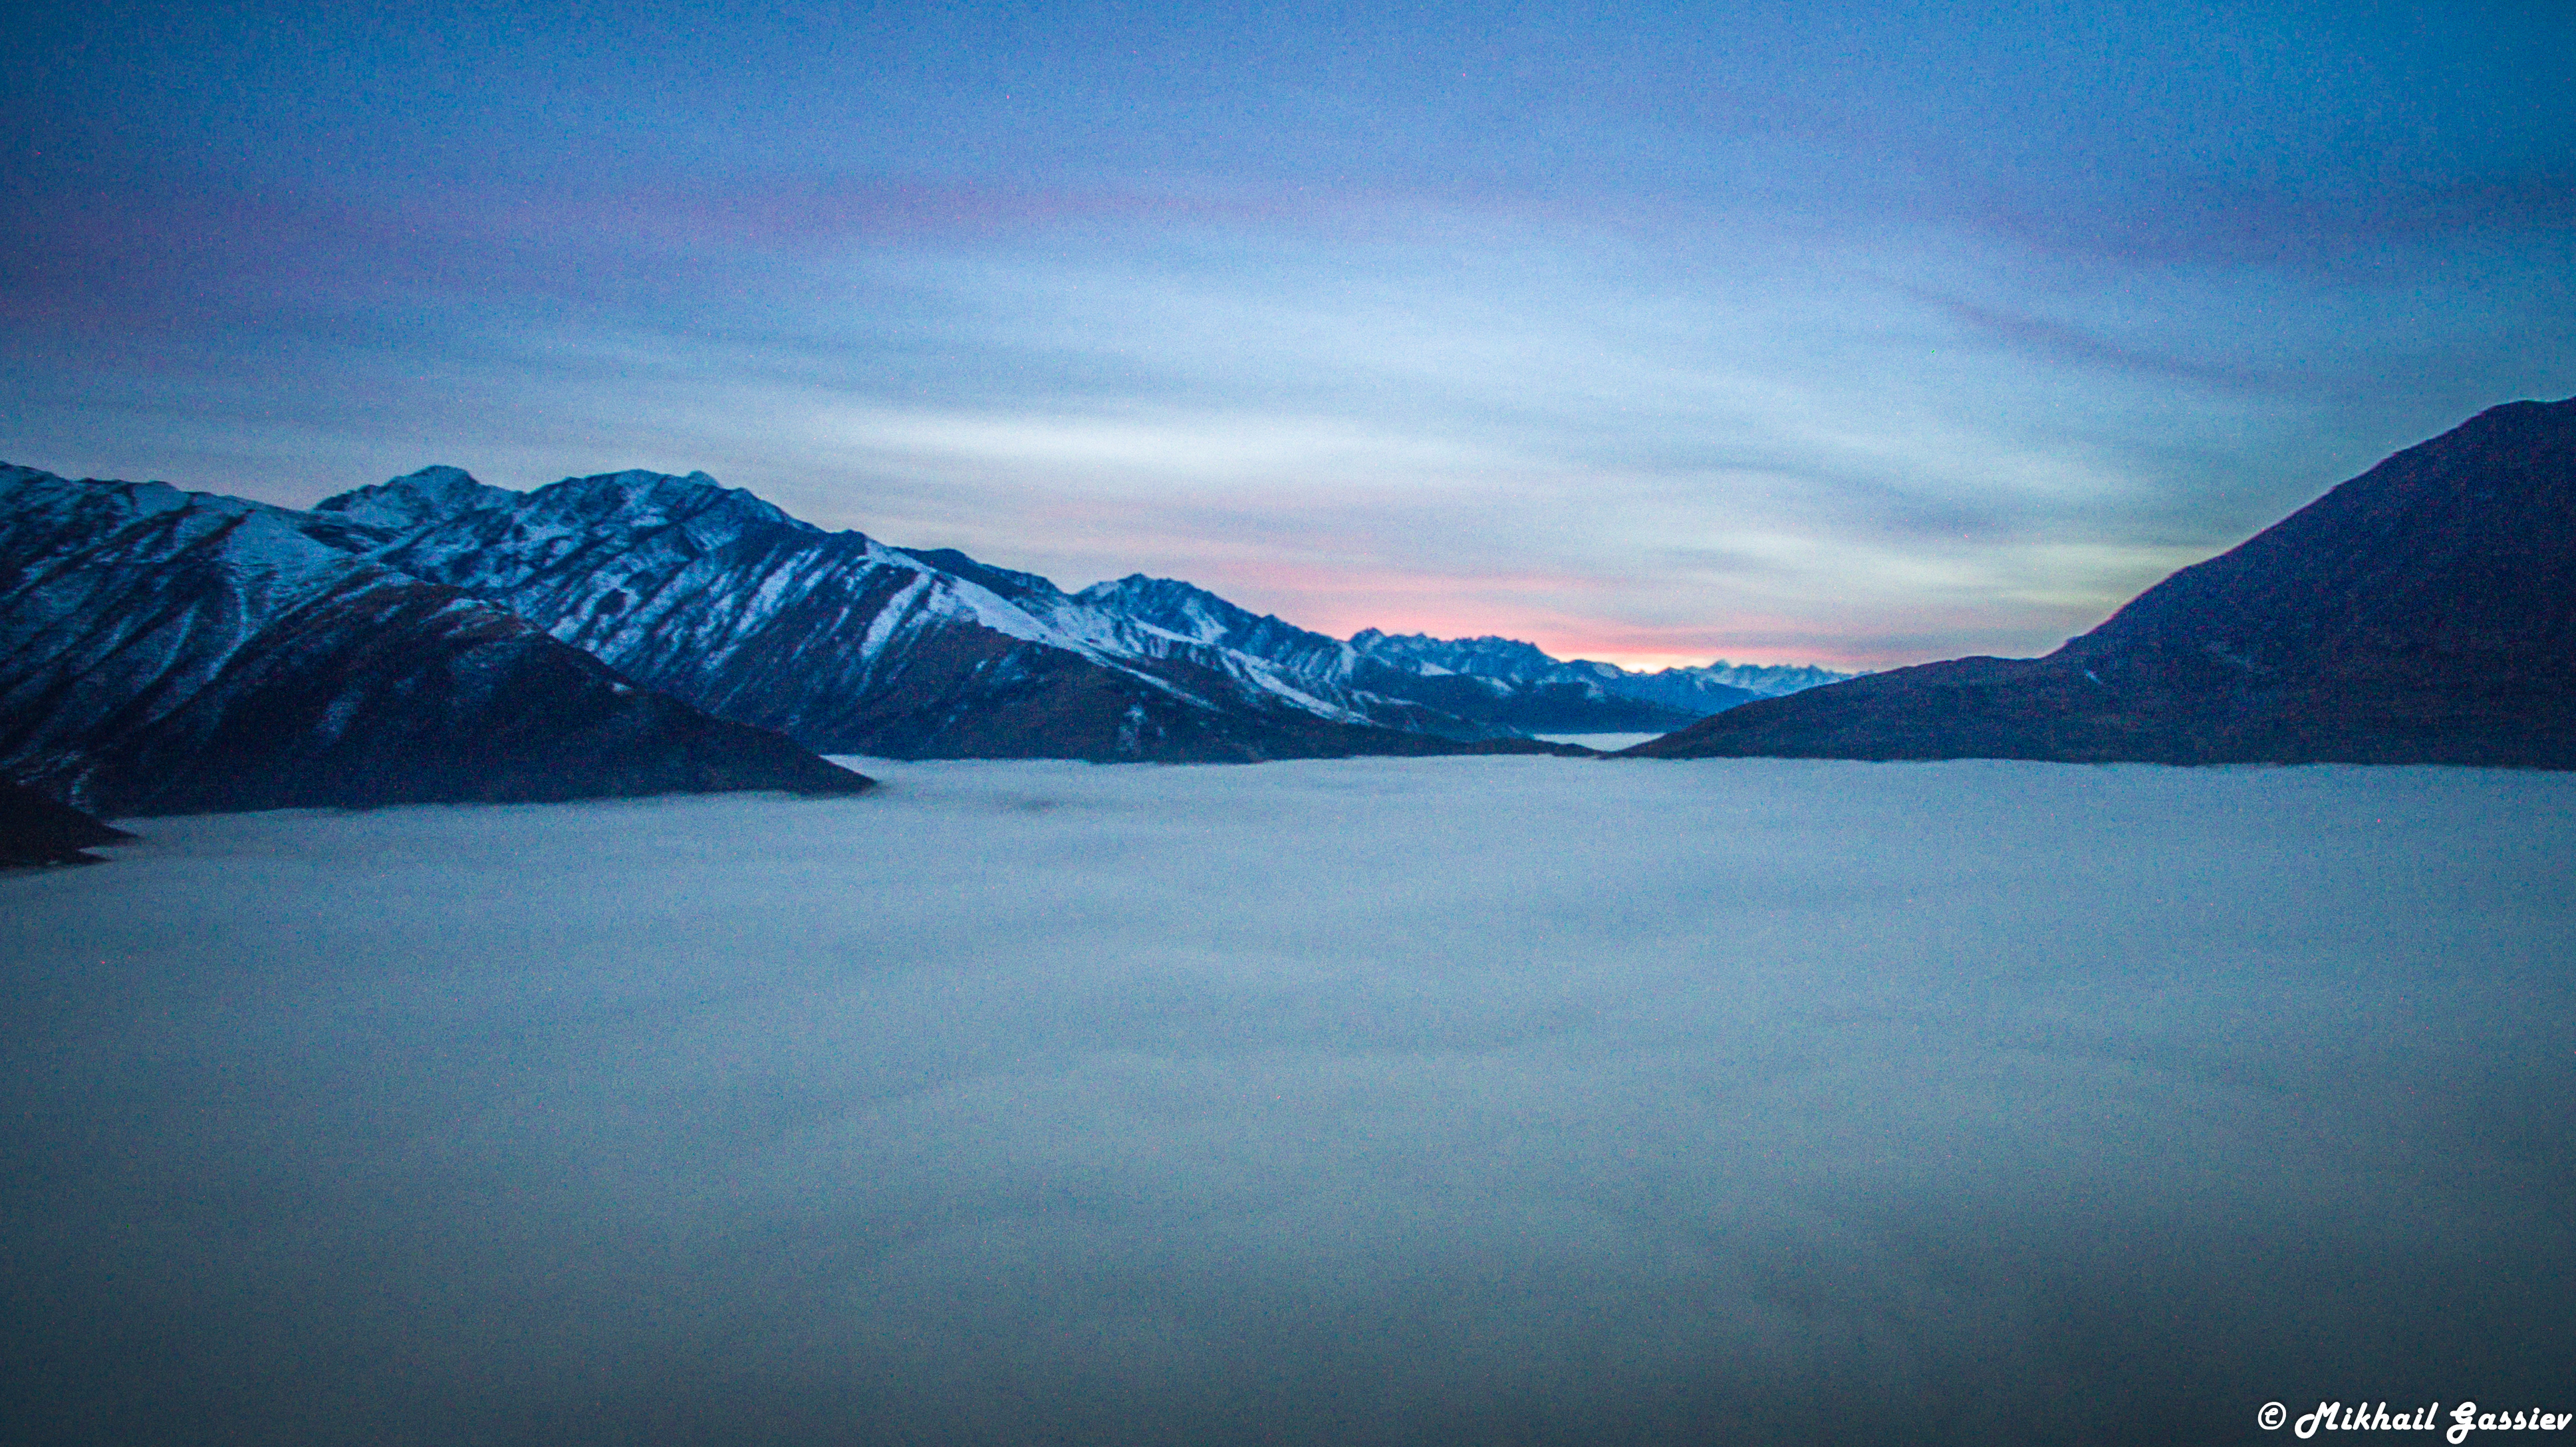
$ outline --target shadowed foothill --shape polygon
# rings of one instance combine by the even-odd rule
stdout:
[[[0,867],[106,862],[86,850],[127,840],[135,837],[12,781],[0,779]]]

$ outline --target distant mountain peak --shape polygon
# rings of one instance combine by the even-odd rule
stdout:
[[[1076,602],[1111,611],[1186,638],[1212,643],[1238,638],[1268,625],[1275,630],[1291,627],[1279,619],[1254,613],[1214,593],[1182,580],[1156,578],[1138,572],[1119,579],[1095,583],[1074,594]]]
[[[561,518],[592,526],[610,522],[649,525],[664,523],[705,522],[741,529],[769,525],[812,534],[823,531],[792,516],[745,489],[727,488],[702,470],[676,476],[637,468],[615,472],[568,478],[528,494],[526,507],[531,518]]]
[[[1076,596],[1094,599],[1179,599],[1188,598],[1208,601],[1250,616],[1249,612],[1208,590],[1184,580],[1154,577],[1138,571],[1120,578],[1093,583],[1080,590]]]
[[[1421,633],[1394,635],[1372,628],[1352,635],[1351,646],[1364,655],[1386,662],[1440,673],[1464,673],[1526,682],[1558,671],[1564,664],[1529,642],[1489,634],[1463,639],[1440,639]]]
[[[726,487],[702,470],[680,475],[637,469],[571,477],[524,494],[480,482],[464,469],[436,464],[373,486],[327,498],[312,509],[362,526],[403,532],[493,509],[506,509],[532,520],[585,529],[606,525],[645,529],[683,523],[724,535],[767,526],[808,534],[821,532],[746,490]]]
[[[462,468],[435,464],[376,485],[333,496],[315,505],[314,512],[339,514],[361,525],[401,529],[491,506],[515,504],[522,495],[482,483]]]

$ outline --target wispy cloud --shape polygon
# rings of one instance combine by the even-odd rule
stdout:
[[[2362,15],[2015,8],[1959,18],[1864,3],[1821,27],[1724,7],[1676,15],[1283,17],[1258,39],[1229,23],[1048,12],[969,26],[943,15],[723,14],[691,28],[413,12],[265,30],[232,13],[13,17],[39,67],[0,127],[16,146],[0,230],[0,452],[67,471],[160,475],[295,502],[440,458],[523,485],[618,464],[707,468],[822,520],[1081,579],[1139,570],[1191,578],[1308,623],[1527,633],[1564,652],[1747,651],[1767,637],[1849,662],[2048,647],[2167,563],[2217,551],[2387,453],[2507,397],[2576,392],[2576,291],[2564,122],[2538,42],[2510,46],[2473,23],[2393,29]]]

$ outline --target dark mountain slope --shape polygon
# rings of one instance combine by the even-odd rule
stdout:
[[[1895,759],[1973,757],[2194,763],[2335,761],[2576,767],[2576,400],[2497,406],[2444,435],[2393,456],[2227,554],[2173,574],[2095,629],[2041,660],[1974,658],[1905,669],[1740,707],[1629,752],[1644,757],[1791,756]]]
[[[90,816],[18,784],[0,778],[0,866],[103,862],[85,850],[133,838],[131,834],[104,824]]]
[[[867,783],[771,733],[730,723],[643,688],[501,608],[351,556],[304,534],[300,515],[152,484],[74,482],[19,467],[0,472],[0,766],[39,790],[102,815],[405,802],[531,800],[746,788],[846,793]]]

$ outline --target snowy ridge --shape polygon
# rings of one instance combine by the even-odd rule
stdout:
[[[1549,730],[1661,731],[1697,717],[1620,699],[1584,681],[1551,673],[1558,665],[1527,644],[1485,639],[1515,661],[1536,660],[1536,666],[1478,671],[1470,658],[1435,659],[1382,642],[1386,635],[1367,630],[1346,642],[1250,611],[1186,582],[1136,575],[1083,589],[1072,601],[1107,617],[1103,642],[1141,652],[1187,645],[1226,651],[1249,662],[1234,665],[1247,677],[1294,700],[1298,696],[1345,709],[1390,726],[1468,739]]]
[[[1805,665],[1735,665],[1720,659],[1707,666],[1669,668],[1650,673],[1632,672],[1612,663],[1590,660],[1559,661],[1529,643],[1492,636],[1447,641],[1419,634],[1394,636],[1366,629],[1351,640],[1354,647],[1375,658],[1427,674],[1453,674],[1500,679],[1523,685],[1563,684],[1597,690],[1601,695],[1656,706],[1696,719],[1760,698],[1779,696],[1859,676]]]
[[[0,468],[0,769],[57,797],[111,814],[473,798],[548,798],[713,787],[856,787],[861,782],[775,737],[721,722],[629,684],[591,656],[555,641],[507,610],[399,572],[307,533],[308,514],[153,484],[75,482],[25,468]]]
[[[1532,682],[1549,677],[1565,666],[1530,643],[1489,635],[1466,639],[1444,640],[1422,635],[1389,635],[1371,628],[1354,635],[1350,646],[1367,656],[1427,674],[1460,674],[1517,682]]]
[[[723,716],[778,730],[824,752],[1123,758],[1240,758],[1364,750],[1370,739],[1317,736],[1316,728],[1375,729],[1374,711],[1257,658],[1101,608],[1099,598],[1067,596],[1039,576],[986,567],[960,554],[891,549],[857,532],[827,533],[708,477],[627,472],[572,479],[524,494],[486,487],[451,469],[426,472],[321,503],[308,533],[403,572],[461,588],[533,619],[555,637]]]
[[[1183,582],[1133,575],[1047,600],[1044,616],[1062,631],[1100,649],[1130,657],[1185,661],[1224,674],[1277,704],[1338,721],[1380,725],[1465,738],[1494,737],[1504,732],[1459,718],[1432,715],[1416,706],[1351,687],[1349,648],[1270,616],[1257,616],[1213,594]]]
[[[706,475],[631,470],[572,478],[524,493],[485,485],[456,467],[433,467],[327,500],[308,512],[134,488],[120,506],[225,519],[224,580],[188,625],[206,635],[172,645],[203,668],[223,669],[230,652],[213,639],[228,624],[242,638],[287,602],[362,576],[397,586],[439,585],[715,716],[783,734],[818,752],[910,756],[1200,760],[1440,751],[1462,745],[1517,746],[1521,735],[1545,730],[1661,732],[1751,695],[1703,686],[1680,706],[1624,695],[1610,665],[1565,665],[1515,640],[1396,638],[1370,631],[1345,642],[1248,610],[1186,582],[1133,575],[1068,593],[1039,575],[989,566],[956,551],[890,548],[856,531],[826,532]],[[99,606],[28,599],[28,608]]]
[[[1744,689],[1760,697],[1774,697],[1848,680],[1863,675],[1859,672],[1840,672],[1810,665],[1737,665],[1720,659],[1707,666],[1661,671],[1665,673],[1688,674],[1731,687]],[[1647,678],[1660,677],[1660,674],[1630,676]]]
[[[60,777],[64,794],[80,797],[87,741],[110,729],[149,730],[188,710],[269,623],[298,602],[326,594],[356,601],[397,581],[388,572],[311,543],[249,501],[174,490],[165,484],[77,483],[29,469],[0,472],[0,504],[9,513],[7,608],[0,615],[0,717],[9,721],[0,749],[21,774]]]
[[[1364,633],[1346,643],[1246,609],[1186,582],[1133,575],[1068,593],[1039,575],[994,567],[955,551],[889,548],[857,532],[827,533],[707,476],[632,471],[570,479],[524,494],[484,486],[456,469],[432,469],[320,504],[311,532],[399,570],[467,590],[534,619],[556,637],[721,715],[776,729],[824,752],[1180,759],[1251,757],[1382,747],[1365,736],[1318,736],[1315,730],[1392,730],[1474,743],[1543,730],[1664,731],[1754,695],[1699,683],[1668,698],[1638,696],[1609,665],[1566,666],[1526,643],[1496,638],[1454,641]]]

